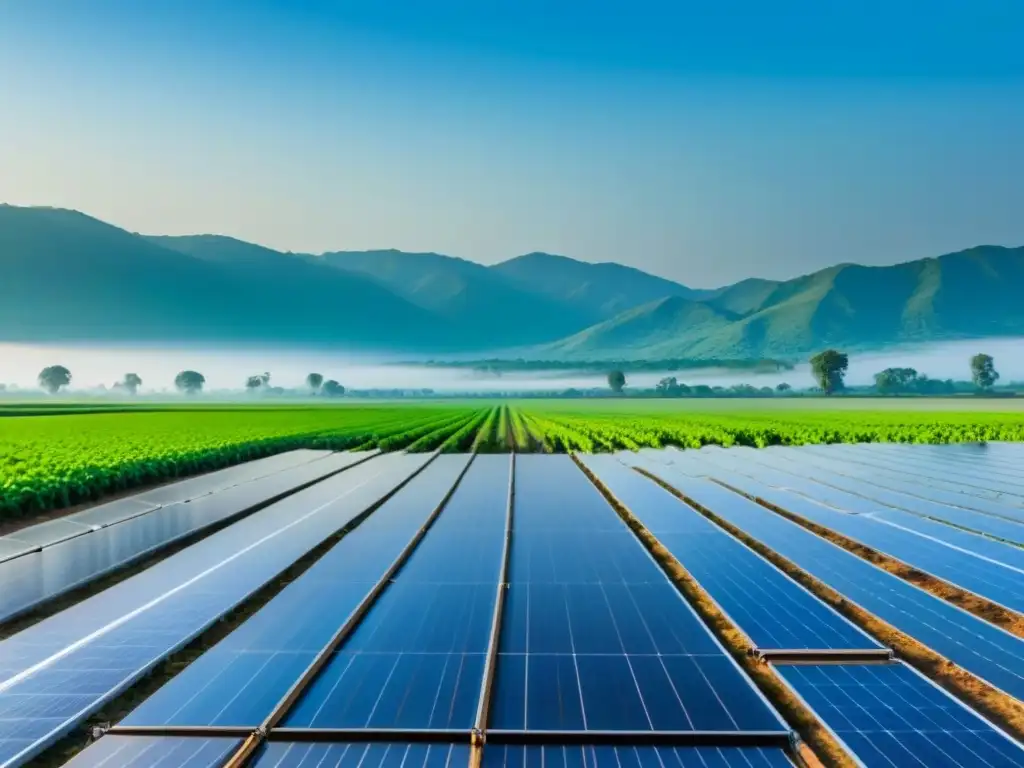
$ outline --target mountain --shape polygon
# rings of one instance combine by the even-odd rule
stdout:
[[[887,267],[868,267],[846,263],[785,282],[745,281],[719,292],[703,303],[662,302],[631,310],[547,347],[577,357],[595,358],[611,350],[625,350],[634,358],[746,358],[803,356],[831,345],[848,350],[879,348],[890,344],[1024,334],[1024,249],[983,246],[964,251]]]
[[[148,240],[77,212],[59,209],[0,206],[0,338],[7,340],[183,340],[345,344],[355,349],[412,350],[451,336],[451,328],[435,316],[403,300],[362,276],[302,263],[297,259],[226,238],[201,237]]]
[[[529,253],[495,265],[489,269],[527,290],[557,301],[566,306],[575,307],[601,320],[613,317],[619,313],[650,302],[669,297],[697,299],[707,296],[709,292],[695,290],[674,282],[616,263],[586,263],[563,256],[541,253]]]
[[[599,316],[585,307],[566,304],[526,289],[478,263],[434,253],[411,253],[392,250],[354,252],[333,252],[310,258],[315,262],[367,276],[412,303],[441,317],[460,328],[460,343],[464,346],[483,348],[515,347],[546,342],[574,332],[598,320]]]

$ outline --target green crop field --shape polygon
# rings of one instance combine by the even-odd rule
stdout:
[[[596,451],[674,445],[693,448],[708,444],[757,446],[817,442],[945,442],[995,440],[1024,441],[1024,402],[974,399],[949,400],[805,399],[781,400],[611,400],[571,401],[371,403],[318,406],[140,406],[96,407],[87,405],[5,406],[0,412],[0,517],[8,519],[84,502],[110,493],[216,468],[272,453],[301,447],[427,451]]]

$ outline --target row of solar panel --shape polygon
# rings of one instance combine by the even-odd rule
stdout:
[[[0,766],[17,765],[52,743],[170,654],[180,648],[331,535],[336,533],[427,462],[428,456],[392,454],[360,464],[251,515],[115,585],[0,642]]]
[[[368,453],[338,453],[284,469],[201,496],[187,503],[175,503],[109,526],[0,563],[0,623],[10,620],[71,590],[82,586],[201,532],[233,521],[261,506],[283,497],[367,458]]]
[[[818,651],[818,659],[827,655],[822,651],[871,651],[880,645],[723,529],[658,486],[610,456],[588,456],[581,459],[599,479],[673,555],[755,647],[764,650]],[[927,766],[1024,765],[1024,747],[951,697],[931,681],[901,664],[847,665],[836,655],[831,665],[775,666],[785,680],[858,759],[866,766],[923,765]],[[736,495],[726,504],[727,490],[720,497],[704,494],[700,502],[728,519],[729,512],[745,505],[798,530],[803,530]],[[705,480],[685,478],[651,462],[644,465],[688,493],[699,492]],[[807,543],[797,540],[792,551]],[[855,557],[833,546],[834,552]]]
[[[121,499],[105,503],[40,524],[29,526],[0,537],[0,563],[66,541],[151,512],[171,504],[182,503],[327,456],[331,451],[300,449],[248,462],[177,482]]]

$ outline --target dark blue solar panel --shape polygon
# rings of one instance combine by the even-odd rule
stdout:
[[[715,476],[733,487],[765,500],[789,512],[837,532],[912,566],[1013,610],[1024,611],[1024,571],[988,559],[913,532],[882,523],[865,514],[850,514],[838,511],[798,493],[774,486],[765,481],[734,472],[723,471]],[[763,474],[751,471],[759,477]]]
[[[511,583],[503,623],[491,727],[500,730],[657,730],[786,731],[780,721],[596,489],[568,457],[523,456],[517,459]],[[588,548],[572,549],[571,541],[586,541]],[[559,561],[579,556],[576,566]]]
[[[67,768],[218,768],[241,745],[241,740],[236,738],[223,738],[148,736],[120,736],[109,734],[102,737],[66,764]]]
[[[263,608],[147,700],[124,720],[126,725],[227,726],[259,726],[282,697],[381,578],[455,482],[467,462],[467,456],[441,456]]]
[[[582,459],[611,491],[680,562],[759,649],[879,649],[880,645],[805,589],[747,547],[651,481],[607,455],[590,455]]]
[[[19,614],[170,545],[178,540],[240,515],[252,507],[346,467],[358,460],[353,454],[336,454],[329,457],[289,469],[196,499],[186,504],[175,504],[63,542],[0,564],[0,623]]]
[[[886,475],[881,471],[806,452],[775,448],[759,451],[758,460],[789,470],[813,475],[816,480],[878,501],[898,509],[904,510],[1011,541],[1024,543],[1024,523],[998,516],[1009,509],[997,501],[972,497],[962,493],[936,490],[931,482],[913,484],[898,474]]]
[[[174,650],[182,646],[346,523],[429,458],[422,455],[384,457],[325,481],[253,515],[93,597],[0,643],[0,766],[33,755],[74,726]]]
[[[466,729],[473,726],[494,610],[505,531],[510,463],[508,456],[477,456],[448,504],[395,579],[287,716],[284,727]]]
[[[776,666],[776,670],[828,727],[867,768],[885,768],[915,766],[923,768],[963,768],[1024,766],[1024,747],[965,707],[927,679],[901,663],[880,665]]]
[[[470,745],[457,744],[355,743],[313,743],[271,742],[264,747],[254,763],[255,768],[353,768],[468,768],[470,756]]]
[[[792,768],[792,764],[781,748],[720,747],[622,746],[570,746],[566,745],[518,746],[488,745],[483,752],[482,768]]]
[[[686,495],[790,561],[843,596],[1000,689],[1019,698],[1024,698],[1024,641],[884,571],[770,511],[708,480],[687,476],[662,465],[634,458],[654,474],[683,491]]]

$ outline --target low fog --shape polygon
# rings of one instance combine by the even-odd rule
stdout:
[[[36,378],[42,367],[60,364],[71,370],[73,377],[71,392],[110,387],[130,371],[142,377],[142,393],[174,393],[173,380],[178,371],[192,368],[206,377],[206,390],[243,390],[246,377],[271,372],[271,385],[287,388],[302,387],[307,374],[314,371],[351,389],[432,389],[438,392],[500,392],[605,387],[604,373],[563,371],[510,373],[495,376],[464,369],[389,364],[385,361],[317,350],[247,349],[242,350],[180,347],[143,348],[90,346],[51,346],[0,344],[0,384],[6,384],[9,391],[38,389]],[[912,367],[934,379],[969,380],[969,357],[980,351],[994,356],[1001,383],[1024,380],[1024,338],[1005,338],[980,341],[962,341],[897,348],[883,352],[850,353],[849,385],[871,384],[874,373],[891,366]],[[729,386],[742,383],[770,387],[784,381],[799,389],[813,384],[808,364],[800,364],[794,370],[759,374],[712,369],[671,373],[684,383]],[[628,386],[651,387],[666,373],[648,372],[627,374]]]

